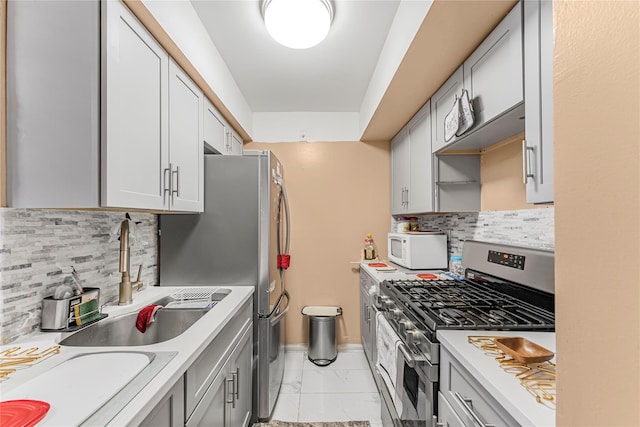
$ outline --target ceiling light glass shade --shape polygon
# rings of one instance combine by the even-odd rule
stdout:
[[[268,32],[277,42],[289,48],[302,49],[313,47],[325,39],[329,31],[333,15],[333,8],[329,0],[263,0],[262,9],[265,24]]]

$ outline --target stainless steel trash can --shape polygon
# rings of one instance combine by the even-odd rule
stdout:
[[[327,366],[336,360],[337,356],[336,333],[336,317],[342,314],[342,309],[338,307],[310,306],[304,306],[301,314],[309,316],[309,336],[308,359],[318,366]]]

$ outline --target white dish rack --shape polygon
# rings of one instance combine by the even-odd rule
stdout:
[[[216,292],[218,288],[185,288],[170,294],[170,297],[176,300],[169,303],[164,308],[180,308],[184,309],[187,308],[198,309],[211,308],[218,302],[211,299]]]

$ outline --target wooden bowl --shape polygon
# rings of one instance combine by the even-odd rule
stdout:
[[[538,363],[550,360],[554,357],[554,353],[543,347],[522,337],[505,337],[494,339],[496,346],[517,361],[526,364]]]

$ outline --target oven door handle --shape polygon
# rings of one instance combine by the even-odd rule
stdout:
[[[403,357],[405,362],[410,368],[414,368],[416,364],[416,360],[409,352],[405,344],[401,342],[398,347],[398,348],[402,354]]]

